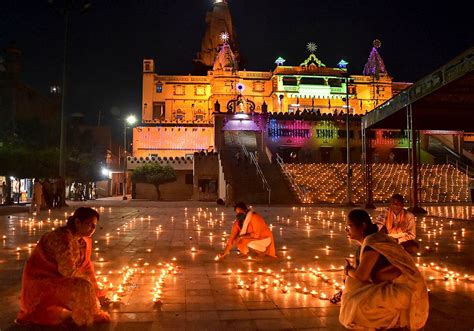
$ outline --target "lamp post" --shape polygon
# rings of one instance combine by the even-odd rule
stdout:
[[[48,0],[48,3],[54,7],[64,18],[64,29],[63,52],[62,75],[61,101],[60,120],[60,135],[59,158],[59,176],[65,178],[65,141],[66,137],[65,126],[65,113],[66,103],[67,81],[68,48],[68,43],[70,20],[70,16],[74,9],[79,9],[81,13],[89,9],[91,5],[89,1],[86,0],[81,3],[78,8],[75,4],[73,0],[67,0],[62,3],[62,6],[56,6],[56,0]]]
[[[346,205],[350,206],[354,205],[352,201],[352,184],[351,182],[352,172],[350,156],[350,115],[349,110],[350,112],[349,93],[349,75],[347,69],[348,62],[341,60],[338,64],[339,68],[345,70],[346,98],[345,96],[346,118],[346,157],[347,167],[346,190],[347,188],[346,197],[347,195],[346,201]]]
[[[124,153],[123,174],[123,200],[127,200],[126,190],[127,184],[127,178],[126,180],[127,174],[127,124],[131,126],[136,123],[137,119],[134,115],[129,115],[124,121]]]

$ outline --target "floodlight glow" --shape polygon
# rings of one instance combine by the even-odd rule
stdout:
[[[129,115],[126,119],[127,123],[131,125],[135,124],[137,120],[135,116],[133,115]]]
[[[238,113],[234,115],[234,118],[237,119],[248,119],[249,117],[249,115],[242,113]]]
[[[104,176],[108,176],[109,174],[109,170],[106,168],[102,168],[101,171]]]

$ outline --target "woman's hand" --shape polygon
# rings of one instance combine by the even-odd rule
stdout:
[[[99,300],[101,307],[106,307],[110,305],[111,304],[111,300],[107,297],[105,296],[101,296],[103,297],[99,297]]]
[[[349,276],[349,272],[350,270],[354,270],[355,268],[353,267],[348,259],[346,259],[346,266],[344,268],[344,274],[347,276]]]
[[[230,253],[228,253],[224,251],[224,252],[219,253],[218,256],[218,260],[221,260],[225,258],[225,256],[226,256]]]

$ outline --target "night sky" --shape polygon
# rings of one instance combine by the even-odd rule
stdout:
[[[367,59],[374,39],[379,38],[383,44],[379,50],[389,73],[397,81],[416,81],[474,44],[472,12],[454,2],[400,1],[261,0],[228,0],[242,54],[247,60],[246,70],[272,70],[276,57],[281,56],[287,60],[286,65],[299,65],[307,56],[306,43],[313,40],[318,46],[317,56],[329,67],[334,66],[342,58],[349,62],[349,73],[360,74]],[[101,111],[105,122],[113,123],[111,114],[135,112],[140,115],[142,62],[144,58],[154,58],[159,74],[189,74],[192,70],[192,60],[199,49],[205,26],[205,12],[211,8],[212,0],[90,0],[92,6],[88,12],[73,14],[71,25],[68,113],[83,112],[90,122],[97,122],[97,113]],[[13,39],[23,52],[23,80],[28,84],[46,93],[51,84],[59,84],[61,77],[63,37],[63,18],[47,0],[0,0],[0,49],[6,48]]]

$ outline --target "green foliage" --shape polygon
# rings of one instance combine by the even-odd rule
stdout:
[[[176,174],[174,170],[171,166],[162,166],[158,164],[147,164],[137,168],[133,171],[132,178],[135,182],[140,183],[147,183],[155,185],[159,185],[172,182],[176,180]]]
[[[20,178],[50,178],[56,176],[57,172],[59,155],[59,151],[54,148],[38,149],[34,149],[23,146],[14,146],[11,144],[6,144],[0,147],[0,174],[3,174]]]
[[[174,169],[170,166],[162,166],[159,164],[147,164],[142,166],[135,169],[132,174],[132,180],[137,183],[145,183],[152,184],[155,186],[158,196],[159,200],[161,196],[159,189],[160,185],[176,181],[176,174]]]

